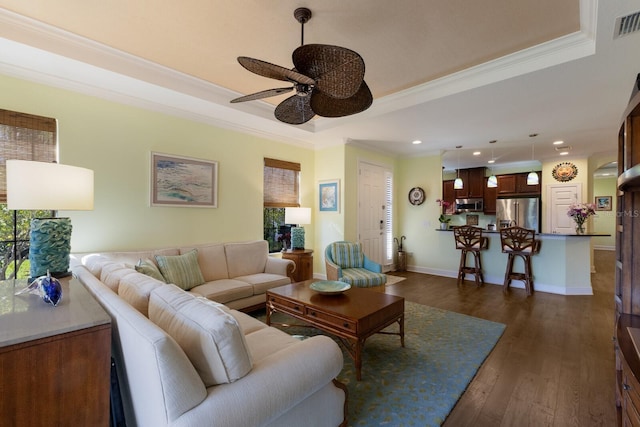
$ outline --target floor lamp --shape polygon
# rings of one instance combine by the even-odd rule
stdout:
[[[7,195],[7,208],[15,210],[93,210],[93,170],[54,163],[18,160],[6,160]],[[72,226],[70,218],[56,217],[52,218],[35,218],[31,220],[29,253],[30,269],[30,281],[49,272],[54,277],[63,277],[69,275],[69,258]]]

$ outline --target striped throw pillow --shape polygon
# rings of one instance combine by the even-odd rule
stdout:
[[[156,255],[155,258],[161,273],[167,283],[171,283],[176,285],[185,290],[188,290],[205,282],[197,260],[197,250],[194,249],[184,254],[173,256],[166,256]]]
[[[362,268],[364,265],[364,257],[362,252],[360,243],[342,242],[337,242],[332,244],[332,257],[334,262],[342,268]]]

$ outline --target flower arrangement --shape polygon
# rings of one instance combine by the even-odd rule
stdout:
[[[441,199],[437,199],[436,202],[440,205],[442,209],[442,213],[440,215],[438,219],[441,224],[448,224],[451,220],[452,219],[445,215],[446,212],[448,207],[451,206],[451,203],[447,201]]]
[[[596,215],[595,209],[595,205],[588,203],[574,203],[569,206],[567,213],[568,216],[573,218],[574,222],[577,224],[576,231],[579,232],[584,232],[583,223],[591,216]]]

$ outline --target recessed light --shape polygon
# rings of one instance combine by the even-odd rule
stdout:
[[[558,153],[562,156],[567,155],[569,154],[566,150],[565,152],[562,152]]]
[[[476,151],[474,152],[473,153],[474,156],[478,156],[482,153],[480,151]]]
[[[554,145],[561,145],[565,142],[561,140],[556,140],[558,141],[554,141],[553,144]]]
[[[495,163],[495,160],[491,159],[493,160],[489,160],[488,163],[491,164]]]
[[[422,141],[420,140],[416,140],[412,141],[412,144],[414,145],[418,145],[422,143]]]

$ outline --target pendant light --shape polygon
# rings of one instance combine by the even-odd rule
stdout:
[[[538,174],[534,171],[533,170],[528,174],[527,179],[527,185],[538,185],[539,183],[539,178]],[[532,142],[532,163],[534,160],[534,145]]]
[[[460,164],[459,159],[460,155],[458,150],[458,167],[456,173],[457,171],[457,177],[454,181],[454,188],[455,190],[459,190],[463,189],[464,185],[462,180],[459,176],[459,172]],[[462,146],[457,146],[455,147],[459,150]]]
[[[491,174],[488,178],[487,183],[487,187],[490,188],[495,188],[498,186],[497,182],[497,178],[493,172],[492,168],[491,167]],[[492,147],[492,158],[490,162],[488,162],[492,164],[495,163],[494,152]],[[495,141],[491,141],[490,143],[495,143]]]

